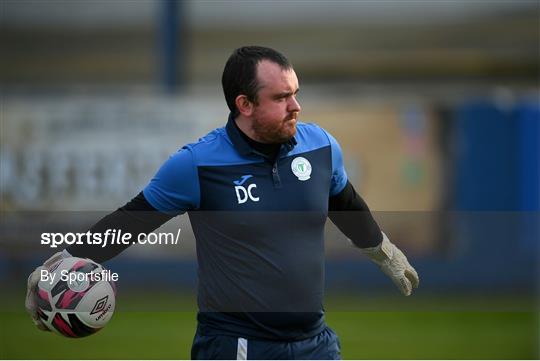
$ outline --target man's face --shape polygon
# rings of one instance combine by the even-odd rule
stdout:
[[[301,108],[296,98],[299,88],[297,76],[293,69],[283,70],[279,65],[269,61],[264,60],[257,65],[257,78],[259,86],[259,90],[257,96],[257,101],[253,109],[253,119],[252,128],[259,141],[266,143],[284,143],[296,134],[296,126],[297,118]]]

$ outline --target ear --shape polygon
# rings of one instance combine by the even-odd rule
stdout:
[[[238,95],[235,100],[236,107],[243,116],[249,117],[253,114],[254,104],[248,100],[248,99],[246,95]]]

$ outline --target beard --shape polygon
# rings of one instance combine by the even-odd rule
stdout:
[[[253,119],[252,128],[255,133],[261,142],[269,144],[280,144],[289,141],[296,133],[296,125],[298,113],[296,112],[290,114],[280,122],[275,122],[271,123],[262,121],[256,117]]]

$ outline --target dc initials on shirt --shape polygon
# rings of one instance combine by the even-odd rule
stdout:
[[[253,177],[253,175],[244,175],[238,180],[233,182],[235,185],[235,191],[238,203],[241,204],[246,203],[248,199],[254,202],[258,202],[260,198],[254,195],[253,190],[258,186],[253,183],[246,186],[243,185],[247,180]]]

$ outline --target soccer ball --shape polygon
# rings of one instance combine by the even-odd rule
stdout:
[[[36,291],[38,302],[38,315],[48,329],[63,336],[75,338],[83,337],[93,334],[105,326],[112,317],[115,307],[116,284],[110,278],[110,272],[106,270],[100,265],[89,259],[73,257],[64,258],[53,264],[47,270],[42,272]]]

